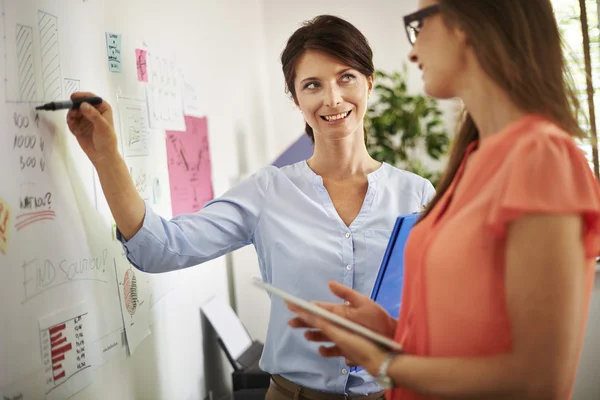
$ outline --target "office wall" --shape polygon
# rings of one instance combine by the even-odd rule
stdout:
[[[270,141],[265,138],[269,130],[269,105],[265,67],[262,5],[262,0],[231,0],[209,1],[185,0],[106,0],[105,21],[106,29],[122,33],[129,46],[144,44],[175,56],[188,84],[195,88],[208,117],[213,186],[216,197],[229,189],[240,168],[240,153],[246,152],[249,159],[266,160]],[[210,395],[206,391],[214,383],[204,381],[204,369],[199,307],[212,295],[228,296],[225,257],[181,272],[176,289],[172,291],[155,307],[151,328],[153,333],[131,358],[123,358],[103,370],[99,380],[83,394],[81,398],[204,399]],[[133,79],[123,79],[117,83],[118,89],[126,93],[137,90]],[[241,135],[247,145],[242,150],[235,147]],[[223,379],[228,383],[231,370],[225,367]]]
[[[168,53],[176,55],[188,83],[196,89],[208,116],[213,185],[216,197],[229,189],[246,162],[258,165],[266,161],[271,142],[268,138],[270,120],[267,116],[270,110],[267,75],[265,67],[262,0],[231,0],[209,1],[185,0],[136,0],[124,2],[119,0],[106,0],[106,29],[121,30],[131,43],[138,45],[143,42]],[[153,315],[152,335],[131,359],[121,359],[115,368],[105,369],[103,379],[87,392],[98,398],[124,398],[117,394],[119,389],[102,384],[123,375],[122,382],[134,395],[130,398],[159,399],[202,399],[208,396],[206,389],[211,387],[211,382],[205,382],[199,309],[202,303],[212,295],[228,296],[225,257],[181,272],[179,286],[159,303]],[[131,82],[122,81],[120,89],[125,90]],[[229,381],[229,370],[225,368],[225,382]]]
[[[111,245],[110,258],[120,256],[121,251],[110,236],[110,217],[106,205],[92,190],[96,188],[91,165],[66,128],[64,111],[40,115],[40,126],[27,125],[39,142],[42,137],[46,146],[39,145],[48,162],[45,168],[34,172],[18,170],[18,152],[13,149],[12,139],[21,128],[13,122],[13,110],[35,116],[32,105],[43,100],[34,94],[25,104],[18,83],[38,81],[37,74],[44,78],[43,84],[38,84],[38,94],[44,94],[57,82],[57,98],[62,98],[62,78],[78,78],[82,90],[98,93],[113,105],[116,125],[120,133],[117,95],[146,100],[144,86],[136,77],[135,48],[146,48],[176,62],[189,85],[197,90],[203,113],[207,116],[214,192],[218,196],[228,189],[240,166],[236,138],[245,136],[250,159],[267,160],[268,142],[264,137],[270,123],[265,113],[269,111],[265,62],[261,0],[232,0],[210,1],[184,0],[0,0],[2,25],[0,75],[8,78],[0,81],[0,119],[3,129],[0,141],[0,196],[17,214],[24,184],[51,189],[54,221],[42,221],[23,230],[13,229],[8,244],[0,253],[0,284],[2,291],[0,314],[0,397],[16,399],[62,398],[85,399],[204,399],[212,382],[205,382],[200,307],[212,295],[228,296],[225,259],[221,258],[188,270],[153,276],[155,283],[169,282],[149,313],[151,334],[130,356],[125,355],[121,334],[127,314],[120,309],[117,275],[112,266],[89,272],[86,264],[90,279],[58,281],[64,275],[56,261],[50,272],[37,271],[39,296],[30,301],[23,301],[23,260],[81,260],[92,263],[92,238]],[[88,358],[85,372],[72,374],[61,388],[50,393],[47,378],[53,369],[42,360],[41,320],[56,311],[63,311],[84,299],[86,307],[86,332],[86,350],[104,352],[97,339],[108,328],[96,316],[101,314],[116,325],[116,345],[101,365]],[[164,130],[152,130],[152,161],[162,182],[158,212],[169,214],[170,208]],[[122,72],[109,72],[105,32],[121,34]],[[81,382],[91,371],[92,383],[83,389],[70,391],[71,384]],[[17,66],[23,74],[35,71],[26,82],[17,72]],[[136,272],[139,288],[148,276]],[[86,225],[85,220],[93,216],[98,225]],[[54,384],[63,378],[51,375],[50,383]],[[55,71],[62,75],[55,79],[48,74]],[[150,299],[143,297],[143,306],[149,307]],[[225,370],[222,378],[230,380]]]
[[[597,269],[595,285],[592,293],[592,297],[588,316],[588,324],[585,338],[583,351],[577,377],[573,396],[573,400],[581,400],[596,399],[600,398],[600,269]]]

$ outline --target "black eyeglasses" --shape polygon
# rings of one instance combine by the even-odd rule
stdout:
[[[441,11],[439,5],[431,5],[433,6],[426,7],[404,17],[404,21],[405,27],[410,44],[413,46],[423,26],[424,19]]]

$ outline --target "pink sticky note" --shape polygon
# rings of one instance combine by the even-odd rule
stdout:
[[[171,195],[172,210],[173,216],[184,213],[192,213],[198,211],[209,201],[213,199],[213,190],[211,176],[211,165],[208,142],[208,126],[206,117],[200,118],[185,116],[186,131],[182,132],[176,131],[166,131],[166,137],[168,167]]]
[[[147,51],[140,49],[136,49],[136,63],[137,67],[138,81],[143,82],[148,82],[147,64],[146,59]]]

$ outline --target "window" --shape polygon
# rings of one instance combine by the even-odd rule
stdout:
[[[577,96],[580,102],[582,114],[580,125],[586,132],[591,133],[589,117],[589,112],[585,66],[582,29],[580,17],[580,0],[552,0],[553,5],[560,29],[567,46],[567,62],[573,76]],[[585,0],[590,41],[590,53],[592,68],[592,77],[594,89],[594,99],[597,130],[600,135],[600,0]],[[593,169],[592,158],[592,145],[590,139],[583,139],[580,144],[587,154],[590,164]]]

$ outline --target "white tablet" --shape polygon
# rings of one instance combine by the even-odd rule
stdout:
[[[258,278],[254,278],[254,284],[310,312],[324,318],[345,328],[351,331],[361,335],[387,348],[397,352],[402,352],[402,345],[386,337],[347,319],[343,318],[316,305],[290,294],[267,283]]]

